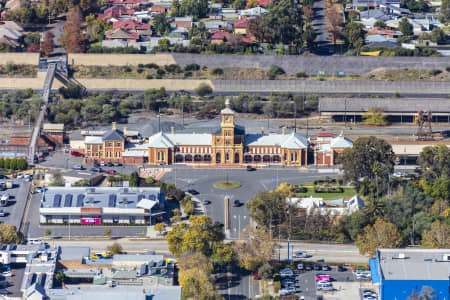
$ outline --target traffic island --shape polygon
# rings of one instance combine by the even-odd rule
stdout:
[[[232,189],[239,188],[241,186],[239,182],[233,181],[218,181],[220,182],[216,182],[214,185],[215,188],[224,189]]]

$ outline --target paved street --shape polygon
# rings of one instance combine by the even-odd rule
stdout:
[[[7,217],[0,217],[0,222],[7,224],[12,224],[19,228],[25,208],[30,182],[27,182],[23,179],[17,179],[13,180],[14,184],[14,188],[10,189],[0,192],[1,195],[7,193],[10,195],[10,199],[8,205],[4,207],[0,207],[3,210],[7,213]],[[8,180],[2,180],[2,182],[6,182]]]
[[[291,242],[290,244],[289,255],[291,259],[294,252],[306,252],[310,257],[301,260],[309,261],[313,261],[324,260],[331,262],[341,262],[364,263],[368,263],[368,258],[360,254],[358,248],[354,245],[350,244],[316,243],[305,243]],[[280,252],[282,260],[287,260],[288,249],[287,248],[287,242],[282,242],[281,252]],[[275,256],[278,256],[279,249],[276,247]],[[338,251],[329,251],[332,249],[338,249]],[[298,261],[296,258],[294,261]]]
[[[214,221],[224,224],[225,219],[224,210],[224,200],[225,196],[230,196],[230,237],[234,238],[238,238],[240,232],[249,224],[249,220],[246,205],[257,192],[271,190],[275,188],[279,183],[286,182],[293,184],[308,182],[327,176],[336,176],[336,173],[319,173],[312,171],[305,173],[300,173],[298,168],[286,168],[280,167],[269,169],[259,169],[256,171],[249,172],[244,169],[194,169],[186,167],[174,167],[171,172],[166,173],[161,180],[168,183],[174,183],[178,187],[184,190],[193,189],[199,192],[198,198],[202,200],[208,200],[212,202],[205,206],[207,215],[212,217]],[[214,184],[219,181],[224,181],[227,179],[234,181],[238,181],[241,185],[239,188],[226,190],[215,188]],[[238,207],[233,206],[234,200],[239,200],[242,204]]]

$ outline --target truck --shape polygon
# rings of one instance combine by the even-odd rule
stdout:
[[[7,205],[10,197],[8,193],[3,194],[0,198],[0,206],[4,207],[5,206]]]

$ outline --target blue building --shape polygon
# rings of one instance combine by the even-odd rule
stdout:
[[[371,259],[370,264],[372,275],[372,280],[374,284],[379,284],[379,294],[381,300],[405,300],[414,293],[420,294],[429,295],[430,299],[449,300],[450,292],[450,249],[378,249],[376,255],[376,259]]]

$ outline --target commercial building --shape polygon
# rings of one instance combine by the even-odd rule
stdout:
[[[96,161],[162,165],[168,165],[177,163],[213,165],[248,164],[282,164],[288,166],[303,166],[308,164],[308,153],[314,152],[313,145],[306,138],[295,132],[286,133],[284,128],[280,134],[266,134],[263,127],[260,133],[247,133],[244,127],[235,124],[235,113],[230,107],[230,103],[227,99],[225,108],[220,113],[220,126],[211,129],[211,133],[175,133],[172,127],[171,133],[159,132],[149,137],[145,142],[141,143],[127,137],[126,127],[123,131],[117,129],[114,122],[111,131],[101,133],[102,135],[92,133],[84,136],[83,144],[76,147],[79,152],[81,147],[85,157],[85,162],[91,162]],[[352,146],[352,142],[341,135],[336,141],[332,141],[330,149],[321,150],[320,152],[328,151],[332,157],[337,153],[342,152],[344,148]],[[329,160],[318,158],[317,164],[333,164],[334,160]]]
[[[373,283],[379,284],[379,294],[382,300],[405,300],[414,293],[428,295],[427,299],[449,300],[450,294],[450,249],[377,249],[376,258],[371,260],[370,263]]]
[[[160,219],[164,213],[165,198],[164,193],[161,193],[159,187],[141,187],[137,188],[111,187],[49,187],[42,195],[40,207],[40,223],[65,224],[90,224],[94,225],[101,224],[151,224]]]

